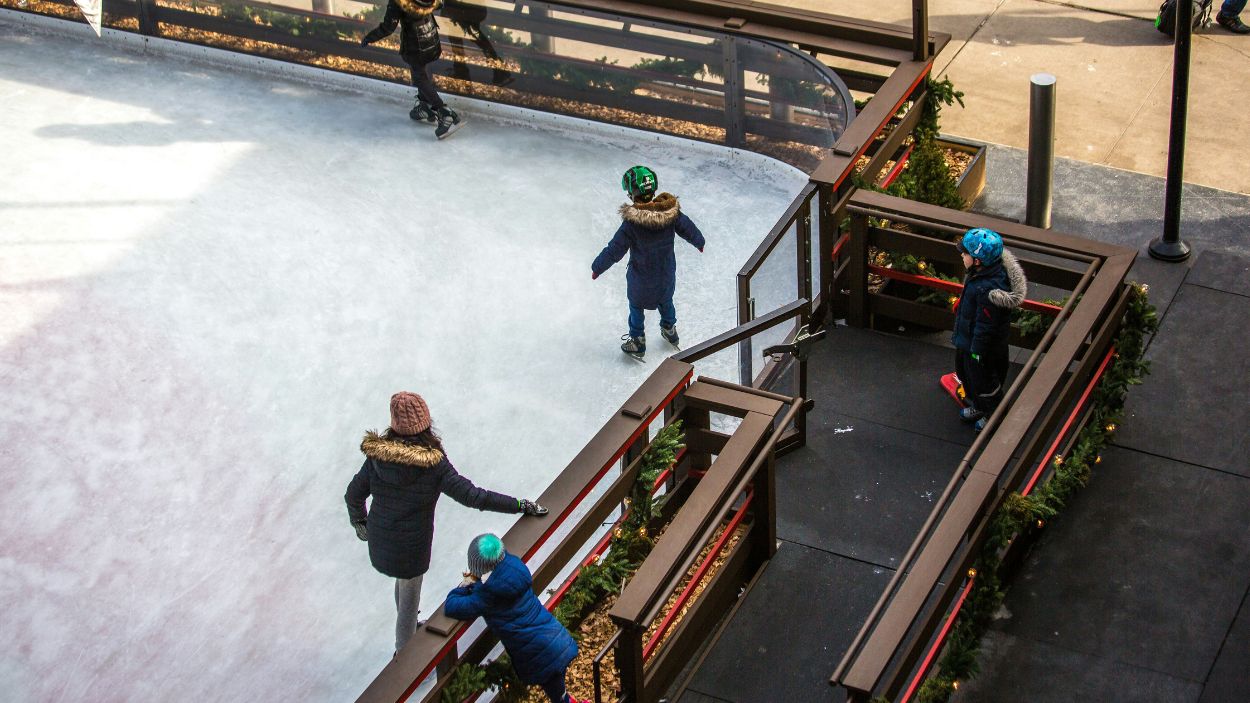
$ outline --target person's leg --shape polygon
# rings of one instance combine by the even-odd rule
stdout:
[[[676,326],[676,313],[675,306],[671,298],[659,304],[658,309],[660,317],[660,322],[661,326],[670,328]]]
[[[1007,374],[1010,366],[1009,351],[1005,350],[999,353],[988,354],[982,360],[991,380],[992,390],[986,400],[985,411],[987,415],[992,413],[1000,404],[1006,389]]]
[[[423,101],[436,111],[444,106],[443,101],[438,93],[428,72],[426,64],[411,64],[410,71],[412,83],[417,89],[419,99]]]
[[[1224,17],[1231,18],[1238,17],[1245,8],[1248,0],[1225,0],[1222,5],[1218,14]]]
[[[966,400],[974,407],[981,412],[988,415],[993,411],[1002,395],[1001,383],[995,379],[990,366],[991,359],[972,359],[969,351],[964,363],[964,367],[968,377],[963,379],[967,396]]]
[[[629,303],[628,329],[630,337],[645,337],[644,320],[644,310],[640,307],[634,305]]]
[[[423,576],[419,576],[409,579],[395,579],[395,598],[397,611],[395,648],[396,652],[401,650],[416,630],[418,623],[419,606]]]
[[[566,703],[568,696],[565,681],[565,670],[561,670],[546,681],[540,685],[552,703]]]
[[[1248,0],[1225,0],[1220,10],[1216,16],[1216,22],[1222,27],[1236,34],[1250,34],[1250,27],[1239,16],[1246,6]]]

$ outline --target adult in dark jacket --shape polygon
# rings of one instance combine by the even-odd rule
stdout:
[[[661,335],[675,347],[679,343],[673,299],[676,282],[676,262],[674,252],[674,236],[679,236],[702,252],[705,245],[705,238],[693,221],[681,211],[679,200],[670,193],[660,192],[657,196],[658,180],[652,169],[635,165],[622,177],[622,187],[632,197],[632,203],[620,205],[621,224],[611,240],[592,263],[592,280],[596,278],[629,253],[630,257],[627,270],[628,332],[623,338],[622,351],[639,358],[645,355],[644,310],[659,309]]]
[[[442,0],[389,0],[382,22],[362,38],[360,46],[366,46],[388,36],[400,27],[400,56],[409,65],[411,81],[418,91],[417,103],[409,114],[414,121],[437,122],[435,134],[440,139],[450,134],[460,123],[460,116],[445,104],[436,89],[427,67],[441,55],[441,40],[434,14]]]
[[[957,305],[952,341],[956,350],[956,373],[963,384],[969,405],[961,410],[961,419],[974,423],[979,432],[1001,400],[1009,366],[1009,343],[1011,308],[998,304],[1011,297],[1012,287],[1002,261],[1003,247],[1001,237],[990,229],[977,228],[967,231],[957,244],[967,272],[963,291]]]
[[[518,499],[478,487],[457,472],[444,453],[440,439],[432,430],[428,406],[416,393],[402,392],[392,396],[390,404],[391,424],[386,433],[367,432],[360,446],[366,460],[348,485],[345,497],[349,518],[360,539],[367,541],[371,563],[380,573],[394,578],[397,613],[395,650],[401,650],[417,627],[422,578],[429,567],[437,499],[443,494],[466,506],[495,512],[543,515],[547,510],[533,501]],[[371,508],[366,511],[366,497],[373,497]]]
[[[532,576],[525,564],[516,556],[506,552],[500,539],[491,533],[475,537],[469,547],[469,570],[463,583],[447,595],[443,611],[450,617],[467,622],[482,616],[492,633],[499,638],[508,654],[519,679],[526,684],[542,686],[552,703],[576,702],[566,693],[565,678],[567,667],[577,655],[577,645],[569,633],[542,604],[532,590]]]

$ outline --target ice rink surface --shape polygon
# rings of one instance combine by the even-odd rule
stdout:
[[[386,427],[390,393],[405,389],[424,394],[454,465],[481,486],[536,497],[666,354],[654,312],[648,315],[650,358],[638,365],[617,350],[625,325],[624,262],[592,283],[589,264],[618,226],[619,174],[636,162],[651,166],[709,239],[705,255],[677,240],[679,330],[689,344],[735,325],[733,276],[807,179],[789,166],[701,146],[586,130],[573,120],[544,120],[539,128],[489,119],[461,101],[470,124],[444,143],[406,117],[408,105],[392,97],[333,90],[272,75],[137,53],[110,40],[38,33],[0,18],[0,470],[0,695],[6,701],[353,700],[391,656],[394,612],[390,580],[373,570],[347,519],[342,493],[362,459],[357,446],[365,429]],[[425,581],[423,612],[429,613],[457,580],[471,536],[508,528],[514,516],[478,513],[444,499],[439,510],[432,568]],[[701,372],[733,378],[726,355]]]

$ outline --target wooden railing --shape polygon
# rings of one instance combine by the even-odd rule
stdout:
[[[1041,477],[1048,459],[1059,446],[1074,441],[1076,427],[1088,411],[1083,399],[1100,374],[1130,298],[1125,279],[1136,254],[1130,250],[997,220],[915,203],[875,193],[857,192],[848,203],[851,220],[840,284],[847,286],[848,323],[867,326],[875,315],[949,327],[950,311],[867,291],[868,247],[872,244],[943,261],[954,255],[949,234],[984,225],[1000,232],[1034,280],[1069,291],[1067,303],[1052,312],[1055,320],[1033,345],[1033,351],[988,423],[961,462],[882,595],[830,680],[845,688],[851,701],[864,701],[881,694],[893,700],[912,691],[932,663],[946,630],[937,631],[976,575],[967,571],[979,549],[992,516],[1010,490],[1028,490]],[[913,231],[905,233],[871,226],[872,219],[906,222]]]

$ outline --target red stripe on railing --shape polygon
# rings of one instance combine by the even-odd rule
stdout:
[[[691,578],[660,626],[649,641],[643,651],[643,657],[644,661],[649,658],[663,636],[668,630],[674,620],[714,561],[720,554],[728,540],[742,520],[753,499],[753,489],[748,494],[742,505],[738,510],[712,549]]]
[[[926,656],[915,676],[912,680],[907,690],[897,703],[907,703],[928,670],[936,654],[940,649],[963,604],[975,581],[975,575],[968,578],[967,582],[939,634]]]
[[[897,115],[899,109],[908,99],[918,85],[930,75],[932,68],[931,61],[912,83],[885,118],[874,131],[873,136],[863,144],[859,148],[843,173],[832,185],[832,189],[837,189],[854,170],[858,160],[867,150],[889,121]]]
[[[963,284],[920,275],[907,273],[893,269],[870,264],[867,270],[883,277],[954,293],[961,294],[963,289]],[[1021,309],[1057,316],[1063,307],[1037,301],[1026,300],[1021,303]]]
[[[845,234],[837,241],[832,249],[831,256],[831,260],[835,261],[837,260],[842,249],[850,239],[850,233]]]
[[[1052,459],[1059,445],[1066,436],[1074,421],[1082,411],[1092,391],[1100,380],[1115,352],[1115,347],[1111,346],[1096,372],[1070,415],[1043,457],[1028,483],[1021,492],[1021,496],[1027,496],[1035,486],[1037,482]]]
[[[888,188],[902,172],[905,167],[910,156],[914,148],[914,143],[909,145],[900,157],[881,183],[879,187]]]
[[[689,383],[694,371],[690,371],[655,409],[648,416],[622,445],[609,461],[604,465],[591,481],[587,483],[575,498],[550,525],[547,529],[529,550],[522,556],[522,560],[527,562],[545,543],[577,506],[610,469],[624,454],[628,449],[649,426],[652,421],[662,412]]]
[[[430,675],[442,660],[454,647],[460,638],[468,628],[468,623],[463,623],[459,628],[459,630],[444,646],[440,651],[404,691],[401,696],[397,699],[397,703],[405,703],[408,699],[416,690],[423,681]]]

